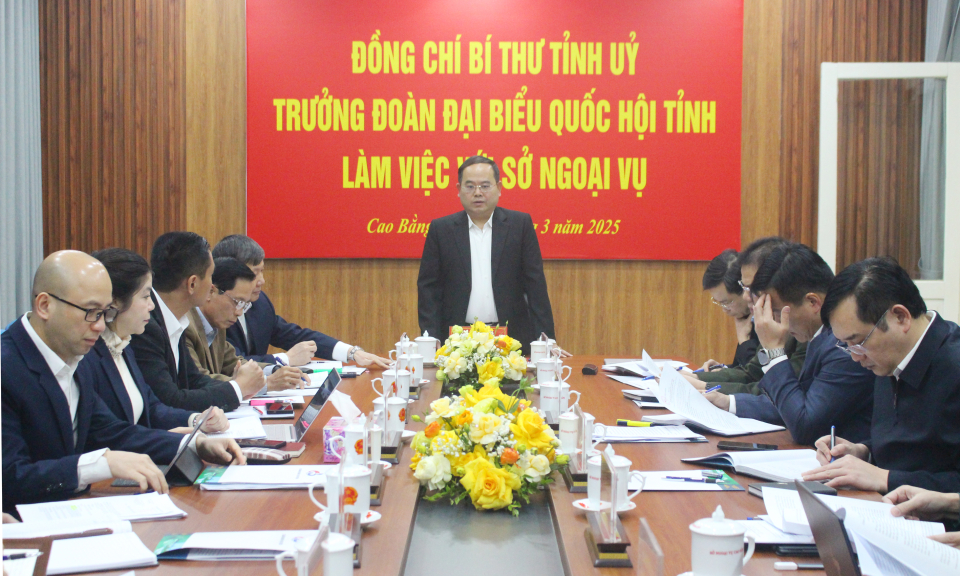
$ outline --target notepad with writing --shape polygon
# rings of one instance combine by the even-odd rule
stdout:
[[[733,452],[722,452],[710,456],[698,458],[683,458],[683,462],[701,465],[713,468],[733,469],[738,473],[776,482],[787,482],[799,478],[803,472],[819,467],[815,451],[808,449],[792,450]]]

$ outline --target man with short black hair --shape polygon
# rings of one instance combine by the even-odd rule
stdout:
[[[825,481],[831,486],[888,492],[904,485],[951,493],[960,492],[960,327],[928,309],[910,275],[891,258],[872,258],[851,265],[838,275],[826,297],[822,312],[824,322],[831,326],[845,353],[875,374],[873,419],[869,437],[858,440],[838,437],[836,447],[831,451],[828,436],[817,441],[818,458],[824,466],[804,474],[805,479]]]
[[[464,210],[432,221],[425,241],[418,278],[418,312],[420,329],[443,341],[448,335],[450,326],[472,324],[477,320],[493,325],[506,325],[509,335],[521,343],[523,354],[529,354],[530,342],[545,333],[549,338],[555,338],[553,317],[538,239],[530,215],[498,207],[502,186],[499,169],[494,161],[482,156],[473,156],[463,161],[458,170],[457,190]]]
[[[356,362],[359,366],[389,367],[389,360],[365,351],[359,346],[352,346],[320,332],[299,326],[286,320],[277,314],[272,303],[262,288],[265,283],[264,273],[265,253],[256,241],[242,234],[225,236],[213,249],[214,258],[228,257],[237,259],[247,265],[256,275],[250,308],[227,331],[227,338],[240,356],[266,363],[296,366],[307,364],[314,356],[344,362]],[[267,354],[270,345],[287,351],[285,353]]]
[[[257,366],[256,360],[245,361],[236,355],[235,347],[226,340],[226,331],[251,305],[252,295],[257,276],[248,266],[234,258],[216,258],[214,262],[213,282],[215,291],[208,301],[189,312],[190,325],[183,334],[191,357],[201,373],[222,381],[228,381],[244,370],[246,365]],[[259,380],[243,390],[245,397],[271,390],[281,390],[303,387],[304,381],[303,373],[296,367],[268,365],[263,367],[264,373],[270,372],[266,379],[266,385],[258,388]]]
[[[718,305],[726,314],[734,319],[738,343],[733,360],[729,366],[734,367],[744,366],[755,356],[759,343],[752,323],[752,303],[745,297],[743,288],[739,285],[740,273],[737,250],[727,249],[717,256],[708,265],[702,277],[702,288],[710,295],[712,303]],[[713,360],[708,360],[703,366],[704,371],[708,371],[713,367],[721,364]]]
[[[208,243],[203,237],[191,232],[178,231],[163,234],[155,241],[151,255],[151,267],[153,271],[153,298],[155,305],[143,334],[133,335],[130,345],[146,381],[163,404],[194,411],[202,411],[211,406],[217,406],[228,412],[236,409],[245,395],[244,388],[261,388],[263,384],[262,370],[255,364],[229,382],[222,382],[201,374],[192,359],[182,335],[189,326],[188,312],[207,301],[211,297],[213,263]]]
[[[837,431],[861,440],[868,438],[872,408],[873,376],[836,347],[837,341],[828,327],[822,325],[820,310],[834,274],[822,258],[806,245],[790,243],[778,247],[764,260],[754,276],[751,289],[757,298],[754,308],[756,329],[762,348],[757,352],[765,375],[759,384],[763,395],[710,393],[707,397],[716,405],[739,416],[787,426],[797,444],[812,444],[835,425]],[[806,359],[799,374],[795,373],[786,356],[785,347],[790,335],[800,342],[809,342]]]

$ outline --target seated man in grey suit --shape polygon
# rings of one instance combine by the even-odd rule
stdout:
[[[530,342],[544,333],[554,339],[554,324],[538,239],[529,214],[497,207],[502,188],[498,165],[488,157],[472,156],[459,166],[457,187],[464,210],[432,221],[426,238],[418,278],[418,312],[420,329],[443,341],[448,334],[450,326],[470,324],[477,320],[490,324],[507,325],[509,335],[521,343],[525,355],[529,354]]]

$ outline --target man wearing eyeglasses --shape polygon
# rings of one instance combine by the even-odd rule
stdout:
[[[754,309],[756,329],[762,348],[757,352],[764,374],[759,384],[763,395],[710,393],[706,397],[716,405],[740,416],[786,426],[797,443],[811,445],[834,426],[838,432],[861,441],[869,436],[873,397],[873,375],[835,346],[837,340],[821,320],[820,310],[834,275],[823,259],[806,245],[789,243],[774,250],[757,270],[752,285],[758,296]],[[785,345],[790,336],[801,342],[809,342],[804,363],[800,371],[795,373],[786,356]]]
[[[477,320],[490,324],[506,325],[510,336],[522,343],[523,354],[529,354],[530,342],[544,333],[551,338],[555,338],[553,318],[538,240],[530,215],[498,207],[502,186],[498,167],[492,159],[473,155],[459,166],[457,188],[464,211],[433,220],[427,234],[418,277],[418,312],[420,329],[443,341],[448,335],[450,326],[470,324]]]
[[[90,363],[81,362],[105,330],[107,320],[116,318],[109,273],[99,261],[77,250],[51,253],[41,264],[34,277],[32,309],[2,335],[2,420],[3,510],[13,513],[17,504],[65,499],[85,489],[89,484],[115,477],[138,481],[143,491],[149,487],[163,494],[169,489],[163,475],[154,462],[169,463],[185,440],[185,435],[146,428],[118,419],[97,395],[94,380],[100,376]],[[234,440],[199,435],[193,448],[204,460],[220,463],[245,460]]]
[[[226,332],[250,307],[257,276],[245,263],[233,258],[217,258],[214,262],[213,283],[215,292],[207,302],[189,312],[190,325],[184,333],[188,351],[201,373],[222,381],[236,380],[245,398],[269,390],[281,390],[304,387],[303,373],[295,367],[277,367],[268,375],[264,384],[263,373],[275,365],[260,365],[254,360],[243,361],[236,353],[234,346],[227,341]]]
[[[142,334],[133,335],[130,344],[145,380],[165,405],[201,412],[210,406],[216,406],[230,412],[237,408],[245,394],[237,381],[223,382],[200,373],[189,353],[183,334],[189,326],[188,312],[208,301],[213,291],[212,278],[213,262],[208,241],[193,232],[177,231],[161,235],[155,242],[151,252],[155,309],[150,312],[151,317]],[[262,370],[256,365],[255,370],[262,378]]]
[[[824,466],[804,474],[804,479],[826,481],[830,486],[889,492],[903,485],[950,493],[960,492],[960,330],[957,325],[928,310],[917,288],[906,271],[890,258],[872,258],[851,265],[838,275],[827,296],[823,309],[823,317],[852,358],[875,374],[873,419],[869,437],[859,442],[837,437],[835,446],[831,451],[829,436],[817,440],[818,458]]]

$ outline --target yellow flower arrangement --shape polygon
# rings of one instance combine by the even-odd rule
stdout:
[[[496,336],[491,328],[482,322],[476,321],[467,331],[460,327],[454,327],[452,333],[438,351],[436,357],[437,373],[438,379],[445,383],[447,389],[458,389],[465,385],[477,388],[488,385],[498,386],[505,381],[520,382],[525,378],[527,366],[525,358],[520,352],[521,346],[520,342],[506,335]]]
[[[427,423],[426,429],[415,436],[411,443],[414,453],[411,465],[414,475],[428,491],[426,498],[433,500],[446,497],[455,505],[468,497],[477,510],[507,509],[514,515],[518,514],[522,501],[527,502],[532,493],[553,481],[552,472],[565,465],[567,460],[554,454],[559,442],[537,409],[513,396],[503,394],[496,382],[489,381],[478,390],[466,385],[460,389],[461,395],[440,398],[430,404],[430,413],[420,420]]]

